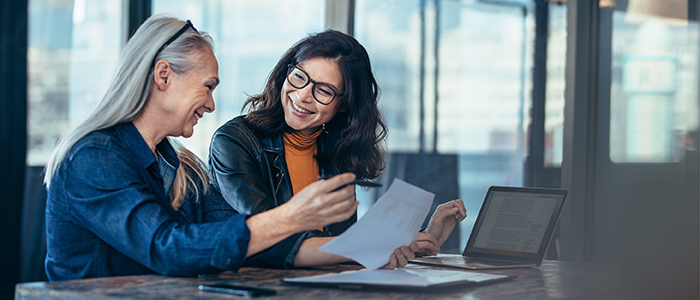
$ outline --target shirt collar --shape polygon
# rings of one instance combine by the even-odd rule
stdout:
[[[161,155],[170,165],[176,169],[179,167],[180,162],[177,156],[177,153],[170,143],[169,138],[165,138],[155,147]]]
[[[128,151],[132,152],[138,164],[144,168],[146,168],[156,162],[156,158],[146,142],[138,130],[132,122],[125,122],[115,126],[115,130],[117,135],[126,147]],[[176,168],[179,166],[179,161],[177,158],[177,154],[169,142],[168,138],[164,138],[156,147],[161,154],[170,164]]]

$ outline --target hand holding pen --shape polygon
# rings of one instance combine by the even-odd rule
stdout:
[[[338,188],[339,189],[351,184],[357,185],[365,187],[380,187],[384,186],[380,183],[372,181],[366,180],[357,180],[357,179],[345,185]],[[336,175],[327,175],[323,176],[319,176],[318,179],[320,180],[324,180],[332,178],[332,177]]]

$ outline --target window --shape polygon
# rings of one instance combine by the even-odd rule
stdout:
[[[549,15],[547,45],[547,68],[545,112],[544,162],[545,167],[561,167],[563,156],[563,139],[565,92],[565,78],[567,35],[567,10],[564,3],[552,1],[549,5]]]
[[[691,143],[689,132],[697,132],[698,124],[697,107],[698,87],[698,23],[687,21],[688,11],[684,5],[655,6],[641,1],[630,1],[626,9],[614,9],[612,20],[612,51],[610,101],[610,160],[619,163],[655,163],[678,162],[683,158],[686,145]]]
[[[96,0],[57,1],[33,0],[29,2],[28,71],[28,143],[27,166],[41,166],[45,165],[58,139],[70,129],[81,123],[101,99],[108,85],[121,49],[122,33],[122,14],[120,1]]]
[[[421,41],[419,1],[415,0],[403,1],[392,0],[388,1],[356,1],[356,7],[355,36],[368,52],[376,79],[381,90],[380,107],[389,128],[388,133],[388,146],[391,151],[406,151],[417,152],[420,146],[419,141],[420,122],[418,121],[420,112],[420,53]]]
[[[457,156],[459,195],[464,200],[469,212],[468,217],[461,225],[461,246],[466,243],[487,188],[491,185],[522,185],[525,144],[526,113],[531,103],[531,72],[533,61],[534,16],[528,8],[529,1],[510,1],[508,5],[489,1],[381,1],[357,0],[356,5],[356,37],[368,50],[382,94],[380,101],[389,129],[387,146],[390,153],[404,152],[413,153],[423,152]],[[446,178],[434,178],[438,182]]]

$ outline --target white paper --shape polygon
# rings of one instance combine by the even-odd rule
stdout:
[[[419,229],[429,210],[434,198],[433,194],[396,178],[385,194],[365,213],[361,219],[336,238],[319,248],[320,250],[345,257],[354,260],[370,270],[376,270],[389,262],[390,256],[395,249],[401,246],[410,244],[416,237]]]
[[[398,270],[376,270],[372,271],[368,270],[350,271],[334,274],[327,274],[307,277],[295,278],[285,278],[284,282],[321,283],[354,284],[364,284],[380,286],[428,287],[434,285],[459,282],[481,282],[504,278],[508,275],[482,273],[465,271],[413,269],[407,268]]]

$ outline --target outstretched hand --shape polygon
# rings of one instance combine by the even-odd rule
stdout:
[[[439,205],[436,209],[430,220],[427,228],[425,231],[433,236],[437,240],[438,245],[442,245],[447,239],[457,223],[462,221],[467,215],[462,199],[458,199]],[[427,254],[434,255],[429,252],[426,251]]]
[[[285,208],[290,216],[294,216],[294,220],[295,225],[300,226],[299,230],[310,230],[348,219],[355,213],[359,203],[355,198],[355,187],[350,183],[355,179],[355,175],[351,173],[345,173],[326,180],[319,180],[309,185],[296,194],[286,203],[279,208]]]

